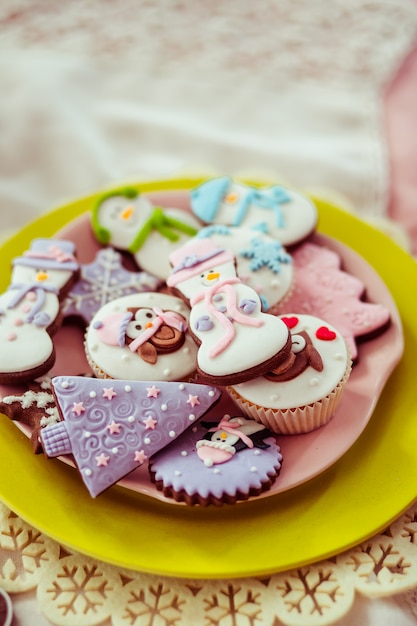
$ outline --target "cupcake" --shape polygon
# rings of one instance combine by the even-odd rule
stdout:
[[[128,295],[111,301],[100,308],[91,321],[85,336],[85,348],[87,360],[97,378],[174,381],[189,380],[195,374],[197,347],[188,330],[189,309],[182,299],[171,295],[155,292],[148,292]]]
[[[314,316],[299,314],[289,314],[280,317],[290,329],[292,340],[292,352],[286,363],[264,375],[243,383],[227,387],[228,391],[242,412],[276,433],[285,434],[299,434],[309,432],[326,424],[334,416],[341,399],[352,368],[352,361],[344,338],[336,328],[321,319]]]

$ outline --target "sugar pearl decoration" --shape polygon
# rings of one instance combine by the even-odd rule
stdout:
[[[89,394],[90,399],[91,398],[95,398],[97,394],[96,393],[95,391],[91,391]]]
[[[166,404],[162,404],[161,406],[161,410],[165,412],[166,410],[167,412],[167,408],[168,408]]]
[[[87,467],[84,472],[86,476],[91,476],[92,474],[92,470],[88,468]]]
[[[147,438],[144,438],[144,443],[148,445],[149,443],[150,445],[151,441],[149,437],[145,437]]]
[[[126,385],[124,388],[125,391],[129,393],[130,391],[131,393],[131,389],[132,389],[130,385]]]
[[[169,430],[169,437],[174,438],[176,437],[176,435],[175,431],[171,430],[170,432]]]
[[[67,389],[69,385],[68,381],[63,381],[61,386],[62,386],[63,389]]]
[[[127,420],[129,423],[133,423],[135,421],[135,417],[132,415],[128,417]]]

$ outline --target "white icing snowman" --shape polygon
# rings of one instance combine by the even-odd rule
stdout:
[[[34,376],[39,376],[47,372],[53,364],[55,358],[53,342],[50,335],[51,327],[58,325],[57,317],[60,311],[60,294],[78,270],[79,266],[73,254],[74,243],[67,241],[48,239],[34,239],[30,248],[23,256],[14,259],[10,286],[0,297],[0,380],[27,380]]]
[[[232,252],[217,247],[213,240],[194,240],[171,255],[173,270],[167,281],[168,286],[175,287],[189,300],[191,307],[189,327],[199,346],[197,357],[197,364],[199,372],[202,376],[217,384],[232,384],[232,380],[246,380],[261,372],[265,372],[286,359],[291,350],[291,341],[288,329],[279,318],[262,312],[261,300],[254,290],[240,281],[236,274],[234,256]]]
[[[208,180],[192,190],[190,196],[193,213],[206,224],[216,223],[231,226],[243,226],[253,228],[268,234],[277,239],[283,244],[288,246],[300,242],[313,232],[317,224],[318,215],[316,206],[305,196],[298,192],[276,185],[264,188],[251,187],[225,176]]]
[[[126,250],[132,254],[139,267],[165,281],[171,270],[169,255],[176,249],[183,246],[190,237],[194,236],[201,226],[201,222],[193,215],[178,208],[163,208],[154,206],[145,196],[141,195],[134,189],[128,188],[102,197],[93,210],[92,217],[93,229],[98,240],[104,244],[109,244],[120,250]]]
[[[219,247],[223,247],[233,252],[235,257],[237,274],[241,281],[254,289],[260,295],[263,311],[271,313],[288,297],[292,290],[294,279],[294,272],[292,258],[279,241],[264,233],[245,227],[233,227],[215,224],[201,229],[197,235],[198,239],[211,238]]]

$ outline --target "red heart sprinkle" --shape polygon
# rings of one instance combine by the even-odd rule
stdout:
[[[286,324],[286,326],[290,329],[294,328],[298,323],[299,319],[298,318],[294,316],[295,317],[281,317],[282,321]]]
[[[335,339],[336,337],[336,333],[325,326],[322,326],[316,330],[316,337],[319,339],[326,341],[331,341]]]

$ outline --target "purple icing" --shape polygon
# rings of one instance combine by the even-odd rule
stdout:
[[[282,459],[282,455],[274,437],[266,437],[264,441],[269,446],[264,449],[257,447],[243,449],[235,453],[230,460],[209,467],[198,457],[196,445],[206,434],[207,430],[202,424],[205,418],[185,432],[166,448],[154,455],[150,461],[150,470],[155,473],[155,481],[162,481],[164,486],[172,488],[176,492],[184,491],[190,496],[196,495],[204,499],[209,498],[221,499],[226,495],[241,498],[248,494],[251,488],[257,489],[261,488],[262,484],[280,471]],[[210,417],[214,414],[211,410]]]
[[[70,291],[64,304],[64,313],[66,317],[73,316],[80,317],[87,325],[91,320],[96,312],[105,304],[117,298],[135,293],[150,291],[156,291],[162,282],[156,277],[144,271],[134,272],[126,270],[122,265],[122,258],[120,254],[111,248],[105,248],[97,253],[94,262],[81,266],[81,277]]]
[[[149,382],[91,378],[72,376],[59,376],[52,380],[57,404],[64,421],[44,428],[40,434],[47,456],[57,456],[71,451],[84,482],[92,496],[96,496],[135,469],[150,457],[170,443],[213,405],[220,398],[221,392],[216,388],[201,384],[157,381]]]

